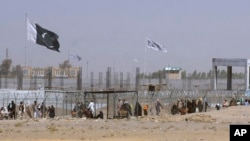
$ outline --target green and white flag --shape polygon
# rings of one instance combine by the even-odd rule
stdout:
[[[59,36],[55,33],[44,28],[37,24],[33,22],[28,18],[27,19],[27,39],[32,42],[40,45],[45,46],[49,49],[60,52],[59,49],[60,45],[58,41]]]

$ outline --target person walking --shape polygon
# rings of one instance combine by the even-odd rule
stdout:
[[[119,98],[117,104],[117,114],[119,118],[120,114],[120,110],[123,104],[123,100],[122,102],[121,98]]]
[[[14,101],[11,101],[11,103],[9,103],[8,107],[8,111],[11,119],[16,119],[16,105]]]
[[[95,107],[94,109],[95,105],[93,101],[94,100],[91,100],[87,108],[89,108],[91,111],[94,118],[95,116]]]
[[[160,116],[159,115],[160,113],[160,109],[164,108],[163,107],[159,99],[158,98],[155,104],[156,111],[156,115]]]
[[[18,111],[20,119],[22,119],[24,114],[24,106],[23,101],[21,101],[19,107],[19,111]]]
[[[39,117],[39,112],[38,108],[37,101],[34,101],[34,103],[32,105],[33,114],[33,118],[36,119]]]

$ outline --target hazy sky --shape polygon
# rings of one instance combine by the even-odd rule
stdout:
[[[27,59],[26,64],[34,67],[55,66],[67,60],[70,51],[75,53],[82,57],[82,61],[72,60],[69,61],[75,66],[82,66],[85,71],[88,63],[88,71],[101,72],[106,71],[109,66],[120,72],[131,72],[135,66],[141,67],[141,72],[145,71],[150,72],[160,70],[169,65],[181,67],[188,72],[193,72],[194,70],[207,72],[211,69],[212,63],[212,58],[250,58],[250,0],[144,0],[39,0],[1,0],[0,11],[0,60],[5,59],[5,51],[7,47],[9,51],[9,56],[12,60],[14,66],[18,64],[25,65],[25,55]],[[59,35],[60,49],[60,53],[45,48],[45,47],[26,41],[26,12],[30,19],[39,24],[43,27],[56,33]],[[169,52],[165,53],[146,48],[146,37],[164,45]]]

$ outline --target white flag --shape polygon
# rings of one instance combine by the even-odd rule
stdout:
[[[32,41],[30,42],[36,43],[37,37],[37,32],[35,23],[33,23],[28,17],[27,19],[27,40]]]
[[[77,59],[79,62],[81,59],[81,57],[74,53],[70,53],[69,56],[70,59]]]
[[[167,50],[161,45],[160,44],[153,41],[149,39],[147,39],[147,47],[152,49],[155,50],[165,52],[167,52]]]

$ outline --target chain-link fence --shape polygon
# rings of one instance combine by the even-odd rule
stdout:
[[[1,89],[0,92],[0,107],[7,107],[10,102],[14,101],[18,106],[21,101],[26,105],[31,105],[35,100],[39,104],[43,103],[46,107],[53,105],[55,108],[55,115],[58,117],[71,117],[71,112],[74,107],[78,102],[82,102],[87,106],[89,101],[92,100],[95,102],[96,113],[101,110],[105,113],[104,116],[107,119],[116,117],[117,113],[117,105],[118,99],[124,99],[131,105],[132,109],[132,113],[134,116],[135,106],[137,101],[141,104],[142,108],[145,105],[149,105],[151,114],[155,114],[155,110],[154,103],[156,99],[160,99],[164,106],[164,114],[170,114],[170,110],[172,105],[179,99],[197,99],[201,98],[206,101],[207,101],[210,106],[214,107],[216,103],[222,103],[224,99],[230,100],[230,99],[234,98],[242,102],[246,99],[250,99],[245,95],[244,91],[218,91],[197,91],[174,90],[162,91],[137,91],[120,91],[92,91],[87,92],[79,91],[73,91],[51,90],[5,90]]]

